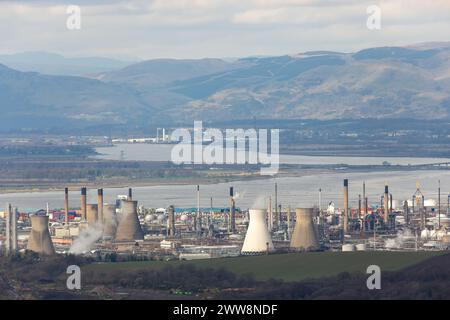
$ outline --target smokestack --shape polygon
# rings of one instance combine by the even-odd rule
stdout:
[[[363,219],[363,229],[365,229],[365,222],[366,216],[368,213],[368,197],[365,197],[364,202],[365,200],[365,204],[364,207],[365,207],[364,211],[365,211]]]
[[[441,226],[441,193],[440,180],[438,180],[438,230],[440,230]]]
[[[104,220],[104,214],[103,210],[104,206],[103,189],[99,188],[101,189],[98,189],[98,221],[103,224]]]
[[[385,185],[384,202],[384,221],[386,225],[388,224],[389,220],[389,189],[387,184]]]
[[[265,217],[266,213],[264,209],[250,209],[249,211],[250,221],[245,238],[242,248],[241,253],[250,255],[253,254],[259,254],[274,250],[274,248],[270,234],[267,226]]]
[[[65,191],[65,200],[64,204],[65,212],[65,225],[68,226],[69,224],[69,190],[66,186]]]
[[[365,201],[366,197],[366,193],[365,182],[363,182],[363,201]],[[364,214],[364,218],[367,213],[367,205],[365,202],[363,212]]]
[[[173,237],[176,233],[175,224],[175,209],[173,205],[170,205],[168,209],[168,217],[169,233],[168,231],[169,236]]]
[[[409,211],[408,202],[406,199],[404,202],[404,208],[405,222],[408,227],[409,224]]]
[[[322,206],[321,208],[322,198],[322,190],[323,189],[319,188],[319,213],[321,216]]]
[[[86,187],[83,187],[81,190],[81,219],[82,221],[86,221],[87,219],[86,211],[87,203],[87,191]]]
[[[291,208],[292,207],[288,206],[287,213],[287,227],[288,239],[291,239]]]
[[[96,204],[88,204],[87,207],[87,221],[89,226],[93,226],[98,220],[98,205]]]
[[[195,226],[195,230],[196,230],[201,233],[202,229],[202,219],[200,209],[200,187],[201,186],[197,185],[197,213]]]
[[[48,225],[49,217],[45,216],[31,215],[31,221],[32,229],[28,241],[27,249],[44,255],[51,255],[55,254],[55,252],[51,237],[49,232]]]
[[[269,197],[268,215],[268,229],[270,233],[273,229],[273,216],[272,199],[273,198]]]
[[[361,195],[359,193],[358,198],[358,211],[357,218],[359,219],[361,215],[362,203]]]
[[[12,207],[9,203],[6,208],[6,215],[7,213],[6,220],[6,255],[10,255],[15,253],[17,250],[17,209]]]
[[[236,231],[235,216],[235,205],[234,192],[234,188],[232,187],[230,187],[230,227],[230,232],[233,233]]]
[[[344,234],[348,233],[348,220],[349,210],[348,191],[348,179],[344,179],[344,217],[343,228]]]
[[[121,219],[118,226],[116,236],[116,241],[129,241],[142,240],[144,239],[144,235],[140,225],[139,219],[137,213],[137,201],[123,200],[121,208]]]
[[[132,188],[129,188],[128,191],[128,200],[131,201],[133,200],[133,192]]]
[[[290,247],[291,250],[300,251],[312,251],[320,249],[317,232],[315,227],[313,223],[313,208],[296,208],[296,222],[295,226],[294,231],[291,238]]]
[[[275,183],[275,215],[274,219],[275,221],[274,226],[275,224],[275,228],[277,228],[279,227],[279,223],[278,208],[278,190],[277,183]]]

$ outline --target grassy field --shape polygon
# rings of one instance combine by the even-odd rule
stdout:
[[[185,261],[177,261],[165,262],[157,261],[135,262],[112,263],[94,264],[84,267],[86,271],[120,270],[132,270],[161,268],[168,265],[193,264],[199,267],[225,268],[237,274],[252,273],[257,280],[280,279],[287,281],[298,281],[310,278],[318,278],[336,275],[342,272],[365,272],[368,266],[374,264],[380,266],[382,271],[393,271],[401,269],[442,253],[433,252],[321,252],[314,253],[298,253],[243,257]]]

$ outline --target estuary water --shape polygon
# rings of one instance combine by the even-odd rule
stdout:
[[[382,165],[384,161],[394,165],[414,165],[446,162],[450,162],[450,158],[425,158],[403,157],[363,157],[307,156],[280,154],[280,163],[287,164],[324,165],[337,164],[360,165]],[[171,151],[174,145],[166,144],[118,144],[111,147],[102,147],[95,150],[100,154],[96,158],[107,160],[121,160],[121,159],[133,161],[171,161]]]
[[[201,207],[210,207],[210,200],[212,196],[214,207],[229,206],[228,193],[229,186],[234,186],[237,196],[236,205],[244,209],[252,207],[261,207],[265,205],[269,196],[274,196],[274,183],[278,183],[278,202],[284,206],[299,207],[306,207],[318,205],[319,194],[318,189],[322,188],[322,207],[326,206],[330,201],[334,201],[337,206],[342,206],[342,191],[343,179],[349,178],[349,187],[350,201],[353,206],[357,206],[358,194],[362,194],[362,182],[366,181],[366,191],[370,204],[378,204],[384,189],[384,183],[388,183],[394,199],[403,200],[410,198],[416,189],[416,182],[420,181],[421,189],[426,199],[437,199],[438,181],[441,180],[441,199],[444,204],[450,191],[450,171],[393,171],[366,173],[328,173],[309,175],[298,177],[285,177],[248,181],[237,181],[230,183],[220,183],[200,186],[201,194]],[[158,208],[173,205],[177,207],[196,207],[196,185],[162,185],[158,186],[147,186],[133,188],[133,197],[145,206]],[[63,191],[52,191],[48,192],[35,192],[4,194],[0,194],[0,204],[9,202],[25,211],[37,210],[46,207],[47,201],[51,208],[62,208],[64,197]],[[105,201],[113,203],[118,195],[127,194],[127,188],[109,188],[105,187]],[[70,206],[79,208],[80,198],[79,190],[70,191]],[[96,190],[89,190],[88,202],[97,203]]]

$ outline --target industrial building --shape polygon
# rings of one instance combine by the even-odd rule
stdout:
[[[153,259],[201,259],[243,255],[270,254],[274,252],[338,251],[399,250],[444,250],[450,247],[450,223],[449,196],[446,204],[441,203],[440,190],[438,200],[428,198],[421,192],[419,184],[413,188],[409,199],[398,199],[387,183],[378,196],[370,200],[366,192],[366,184],[362,185],[362,194],[352,194],[351,181],[344,179],[340,199],[330,199],[328,207],[322,208],[322,188],[318,191],[318,205],[310,208],[296,208],[290,205],[284,206],[278,203],[278,187],[275,183],[274,193],[266,196],[265,208],[251,208],[247,210],[237,207],[238,198],[233,187],[229,187],[229,193],[223,197],[229,201],[229,207],[212,207],[202,207],[200,201],[200,185],[193,189],[193,202],[197,202],[197,207],[181,208],[171,205],[166,208],[150,208],[139,205],[139,199],[133,199],[133,190],[129,187],[127,195],[118,195],[114,204],[104,203],[104,190],[99,188],[95,199],[88,199],[86,187],[81,188],[81,201],[79,207],[69,208],[70,188],[64,188],[64,207],[28,213],[22,212],[8,203],[4,212],[0,212],[0,240],[2,244],[2,254],[11,254],[25,250],[30,250],[46,255],[71,253],[106,257],[111,252],[117,253],[119,257],[132,255]],[[344,205],[341,209],[335,206],[333,200],[341,200]],[[349,203],[358,203],[354,207]]]

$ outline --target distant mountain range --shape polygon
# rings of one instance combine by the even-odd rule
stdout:
[[[162,59],[145,61],[125,66],[111,60],[98,60],[97,70],[90,68],[91,78],[63,75],[46,75],[34,72],[21,72],[0,64],[0,110],[3,119],[8,119],[6,127],[37,129],[41,126],[59,127],[70,126],[77,127],[118,125],[149,126],[161,123],[190,123],[193,119],[211,121],[257,119],[309,119],[330,120],[335,119],[402,118],[425,119],[450,119],[450,43],[430,43],[411,46],[372,48],[353,53],[342,53],[321,51],[274,57],[252,57],[229,61],[217,59],[184,60]],[[72,74],[54,64],[51,68],[57,74]],[[30,67],[42,63],[32,57],[24,60]],[[5,62],[1,55],[0,62]],[[109,70],[98,70],[104,67]],[[95,59],[88,62],[94,64]]]
[[[58,54],[43,52],[25,52],[6,55],[0,55],[0,63],[17,70],[25,72],[30,71],[53,75],[88,76],[103,72],[111,71],[126,67],[127,65],[137,61],[124,61],[115,59],[100,57],[90,57],[68,58]]]

